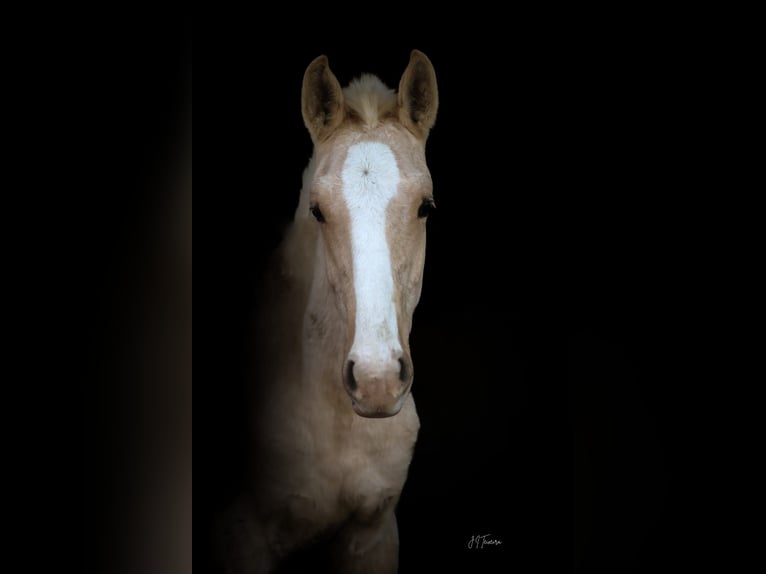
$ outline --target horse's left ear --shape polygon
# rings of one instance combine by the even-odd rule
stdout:
[[[344,99],[342,89],[336,77],[329,68],[328,58],[322,54],[310,63],[304,74],[302,90],[302,111],[304,122],[312,138],[315,143],[324,139],[338,127],[344,118]]]
[[[401,122],[416,135],[425,140],[435,121],[438,107],[438,92],[435,72],[433,66],[427,56],[418,50],[412,50],[409,63],[401,78],[398,93],[399,115]]]

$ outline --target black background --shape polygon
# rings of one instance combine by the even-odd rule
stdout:
[[[40,361],[58,373],[42,379],[50,382],[44,403],[54,412],[43,432],[46,456],[31,448],[43,484],[33,490],[42,494],[45,508],[63,522],[58,535],[49,538],[46,552],[30,551],[36,559],[71,564],[78,571],[113,572],[167,572],[178,560],[178,526],[163,487],[185,492],[188,482],[178,474],[190,451],[191,363],[191,263],[192,27],[190,15],[107,11],[95,14],[67,10],[66,14],[49,14],[16,44],[25,80],[19,83],[29,112],[13,114],[16,119],[41,123],[40,130],[25,127],[24,132],[51,155],[29,172],[47,181],[32,193],[19,194],[32,205],[21,213],[35,214],[36,224],[26,229],[46,230],[45,256],[28,258],[45,292],[38,300],[57,303],[55,313],[46,309],[45,329],[34,335],[46,341],[60,333],[58,348],[65,357]],[[74,413],[82,414],[76,437],[83,441],[82,462],[64,430],[76,419]],[[30,391],[41,397],[43,387],[35,384]],[[83,565],[67,556],[73,551],[80,555]],[[51,469],[55,469],[57,487],[51,487]],[[36,522],[40,515],[26,511]]]
[[[373,72],[395,88],[413,47],[425,51],[435,66],[440,92],[440,112],[426,148],[438,209],[428,223],[428,246],[423,294],[410,340],[417,374],[414,390],[422,430],[398,511],[401,543],[400,571],[541,572],[616,572],[677,570],[708,557],[699,535],[707,516],[688,471],[695,431],[686,413],[697,373],[707,367],[694,345],[712,332],[692,310],[697,301],[688,277],[699,258],[688,185],[689,145],[700,133],[693,84],[700,56],[675,27],[627,25],[624,20],[585,29],[548,29],[546,25],[435,30],[399,22],[407,33],[332,34],[323,30],[324,13],[317,13],[313,33],[268,19],[234,19],[204,34],[203,133],[198,160],[198,195],[195,234],[195,567],[211,569],[208,542],[213,519],[244,483],[248,390],[256,284],[296,205],[311,146],[300,115],[300,85],[305,66],[323,52],[342,85],[361,72]],[[105,301],[125,286],[113,287],[151,246],[141,229],[157,202],[151,194],[186,125],[191,88],[191,30],[163,25],[132,27],[106,43],[108,51],[85,69],[102,71],[108,83],[94,98],[107,119],[103,173],[126,175],[113,194],[98,195],[106,217],[96,231],[110,240],[94,247],[89,259],[105,267]],[[477,550],[467,548],[471,535],[489,534],[503,545]]]
[[[208,518],[242,485],[247,414],[243,406],[248,380],[255,284],[294,209],[312,146],[299,114],[302,72],[313,58],[324,52],[342,85],[361,72],[373,72],[395,88],[413,47],[425,51],[435,66],[440,92],[439,116],[426,147],[438,209],[429,222],[425,282],[411,338],[417,377],[413,391],[423,426],[398,512],[401,542],[400,571],[572,571],[653,571],[685,565],[699,542],[690,532],[689,486],[684,483],[683,412],[688,323],[685,273],[690,261],[678,173],[688,132],[687,60],[670,39],[620,29],[591,35],[462,42],[458,36],[381,42],[373,38],[291,40],[278,49],[251,36],[228,39],[226,60],[214,65],[217,108],[205,117],[223,133],[211,142],[217,161],[198,211],[196,381],[195,529],[204,537]],[[502,540],[502,546],[471,551],[467,541],[478,533]]]

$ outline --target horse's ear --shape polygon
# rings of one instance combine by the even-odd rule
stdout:
[[[343,121],[344,103],[342,89],[337,79],[330,69],[327,57],[323,55],[318,57],[310,63],[305,72],[302,87],[302,111],[304,122],[315,143],[326,138]]]
[[[438,107],[438,92],[435,71],[430,61],[426,55],[418,50],[412,50],[409,63],[401,78],[398,93],[399,115],[401,122],[416,135],[425,140],[435,121]]]

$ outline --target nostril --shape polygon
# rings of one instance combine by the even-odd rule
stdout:
[[[346,381],[349,389],[352,391],[356,390],[357,386],[357,383],[355,379],[353,369],[355,364],[353,360],[348,360],[346,368]]]
[[[403,358],[399,358],[400,369],[400,373],[399,375],[400,381],[405,382],[408,380],[410,374],[410,370],[407,365]]]

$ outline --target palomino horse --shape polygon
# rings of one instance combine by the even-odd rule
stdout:
[[[414,50],[396,92],[386,87],[377,77],[365,74],[342,89],[323,55],[312,62],[305,72],[302,89],[302,114],[314,144],[294,221],[279,252],[278,264],[266,296],[267,318],[260,337],[264,385],[257,402],[255,441],[257,465],[251,494],[233,510],[225,528],[229,572],[269,572],[299,548],[326,542],[334,572],[396,572],[398,564],[398,531],[394,512],[404,484],[420,424],[411,393],[413,366],[408,342],[414,310],[420,297],[424,266],[427,214],[434,207],[431,178],[425,160],[425,142],[435,119],[438,103],[435,73],[427,56]]]

